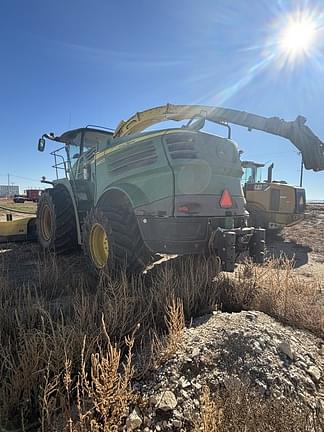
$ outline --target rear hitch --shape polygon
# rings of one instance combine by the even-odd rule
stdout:
[[[235,268],[236,250],[236,233],[231,230],[224,230],[220,228],[213,232],[210,241],[210,249],[218,255],[221,261],[221,267],[223,271],[233,272]]]
[[[265,239],[265,229],[246,227],[244,228],[240,228],[229,230],[218,228],[216,231],[212,232],[209,243],[209,249],[218,255],[221,261],[221,266],[223,271],[232,272],[234,271],[236,258],[240,253],[248,251],[254,262],[259,263],[264,263]]]
[[[222,238],[223,236],[223,246],[220,251],[219,249],[222,266],[222,270],[229,272],[233,272],[235,268],[236,250],[236,236],[235,232],[231,231],[230,231],[223,233]]]
[[[255,263],[263,264],[265,259],[265,244],[266,230],[261,228],[255,228],[249,246],[249,252],[250,256]]]

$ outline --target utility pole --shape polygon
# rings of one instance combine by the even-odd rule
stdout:
[[[8,180],[7,195],[7,199],[11,198],[10,197],[10,175],[8,172]]]
[[[302,155],[301,157],[301,161],[300,176],[300,187],[304,186],[303,185],[303,175],[304,165]],[[300,154],[301,156],[301,153]]]

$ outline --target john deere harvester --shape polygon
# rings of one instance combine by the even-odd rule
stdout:
[[[140,271],[155,258],[156,254],[176,254],[180,255],[215,254],[219,256],[224,270],[233,271],[237,256],[246,250],[256,262],[263,262],[265,230],[247,226],[248,214],[241,184],[242,169],[237,145],[231,140],[229,123],[266,131],[290,139],[303,155],[305,167],[317,170],[324,169],[324,151],[322,142],[305,126],[305,119],[299,118],[293,122],[285,122],[277,118],[266,118],[239,111],[204,106],[168,105],[138,113],[125,122],[121,122],[114,132],[95,127],[89,127],[68,131],[59,136],[45,133],[39,141],[38,149],[43,152],[46,138],[60,143],[64,146],[53,152],[57,176],[51,187],[42,194],[38,208],[37,221],[39,242],[42,247],[60,253],[69,252],[82,245],[86,256],[93,269],[113,269],[125,266],[130,271]],[[227,138],[201,132],[206,120],[226,126],[228,130]],[[166,120],[187,120],[185,127],[144,131],[148,127]]]

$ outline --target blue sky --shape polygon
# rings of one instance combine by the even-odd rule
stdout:
[[[38,153],[36,147],[38,137],[48,131],[60,132],[91,123],[113,127],[136,111],[167,103],[198,103],[223,106],[293,120],[299,113],[307,117],[309,126],[324,140],[324,33],[320,28],[324,22],[324,1],[224,0],[133,1],[77,0],[1,0],[0,62],[0,183],[7,183],[7,173],[11,174],[10,181],[23,187],[40,185],[37,181],[43,175],[54,178],[49,143],[45,154]],[[300,159],[295,149],[288,141],[275,137],[234,127],[233,138],[244,151],[244,158],[275,163],[275,178],[298,184]],[[316,22],[318,37],[316,52],[295,62],[284,64],[278,54],[276,39],[287,23],[287,18],[298,10],[312,14]],[[324,172],[316,173],[306,171],[304,183],[309,199],[324,199]]]

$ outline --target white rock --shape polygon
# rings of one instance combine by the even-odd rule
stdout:
[[[177,419],[174,419],[172,422],[173,426],[176,428],[181,428],[182,426],[182,421]]]
[[[157,402],[156,404],[156,408],[161,410],[164,411],[170,411],[176,408],[177,404],[177,400],[176,397],[172,391],[167,390],[158,394],[156,398]]]
[[[187,379],[183,376],[182,376],[179,381],[180,382],[180,386],[183,388],[186,388],[190,386],[190,382],[186,380]]]
[[[320,369],[315,366],[312,366],[308,368],[307,371],[312,378],[313,378],[315,382],[317,382],[319,381],[321,377],[321,373]]]
[[[198,356],[200,353],[200,349],[195,347],[196,348],[193,348],[192,352],[192,356],[193,358]]]
[[[257,314],[254,312],[250,312],[252,311],[246,313],[246,319],[248,319],[252,321],[256,321],[257,317]]]
[[[193,402],[196,407],[199,408],[200,404],[199,400],[197,399],[193,399]]]
[[[259,393],[263,396],[266,394],[267,390],[267,385],[261,381],[257,379],[256,378],[255,383],[256,385]]]
[[[152,421],[148,416],[144,416],[143,420],[143,424],[148,427],[149,426],[151,426],[152,422]]]
[[[126,421],[126,426],[128,431],[132,431],[139,428],[142,424],[142,420],[139,409],[136,407],[131,413],[128,417]]]
[[[279,351],[280,351],[286,355],[290,360],[294,360],[295,356],[292,350],[290,344],[286,341],[282,341],[278,346]]]
[[[320,413],[323,414],[324,414],[324,399],[319,399],[317,402],[317,406],[319,410]]]
[[[189,396],[188,392],[182,389],[180,392],[182,396],[186,399],[190,398],[189,397]]]
[[[197,382],[192,384],[193,386],[196,390],[200,390],[202,387],[203,386],[199,383]]]
[[[158,400],[156,395],[151,395],[149,398],[149,403],[152,405],[156,405]]]
[[[307,370],[307,365],[304,361],[300,360],[299,359],[298,364],[299,366],[305,370]]]

